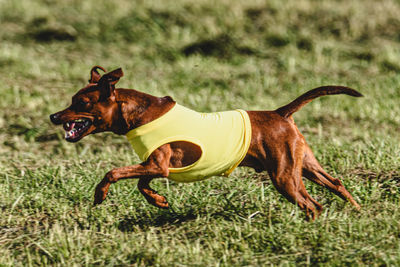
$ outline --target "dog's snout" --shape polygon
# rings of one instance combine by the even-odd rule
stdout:
[[[60,118],[60,117],[59,113],[54,113],[56,114],[51,114],[50,117],[51,122],[55,124],[59,124],[61,123]]]

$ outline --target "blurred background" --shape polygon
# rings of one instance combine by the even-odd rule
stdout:
[[[400,119],[400,2],[396,0],[336,1],[332,0],[266,1],[255,0],[239,1],[184,0],[180,1],[40,0],[26,1],[0,0],[0,207],[3,213],[0,226],[0,264],[30,263],[113,264],[169,265],[174,263],[208,265],[310,264],[314,263],[347,264],[395,264],[400,262],[398,238],[400,214],[397,209],[400,181],[399,143]],[[179,103],[203,112],[240,108],[251,110],[275,109],[314,87],[331,84],[350,86],[366,95],[358,100],[347,96],[331,96],[317,99],[295,114],[295,120],[321,162],[333,175],[341,176],[348,189],[365,208],[358,214],[330,193],[308,184],[308,188],[327,209],[315,224],[307,224],[298,209],[282,198],[268,181],[266,176],[241,168],[228,181],[220,178],[192,185],[182,185],[163,181],[155,182],[155,187],[164,193],[178,212],[160,211],[148,205],[135,189],[134,180],[113,186],[112,193],[103,206],[93,210],[91,206],[93,188],[109,169],[139,162],[125,138],[106,133],[88,137],[76,144],[65,143],[63,129],[51,125],[48,116],[68,106],[74,93],[87,84],[90,68],[100,64],[109,71],[122,66],[125,74],[117,86],[135,89],[159,96],[170,95]],[[251,225],[245,217],[258,212]],[[161,239],[172,251],[160,245]],[[208,230],[209,223],[217,227]]]

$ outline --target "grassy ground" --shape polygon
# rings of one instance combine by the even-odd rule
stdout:
[[[399,200],[400,177],[399,142],[400,118],[400,3],[394,0],[336,1],[227,1],[195,0],[173,1],[108,1],[104,0],[32,1],[0,0],[0,210],[0,266],[65,265],[208,266],[307,265],[400,265],[400,217]],[[294,115],[297,123],[320,161],[331,174],[340,178],[363,208],[359,212],[327,191],[307,182],[307,188],[326,209],[316,222],[306,222],[302,213],[278,194],[266,176],[244,168],[236,170],[231,178],[215,178],[193,184],[179,184],[162,180],[153,182],[155,189],[166,195],[173,209],[165,211],[151,207],[137,191],[135,180],[122,181],[112,186],[108,199],[100,206],[92,208],[94,187],[111,168],[139,162],[125,138],[106,134],[88,137],[76,144],[64,142],[62,129],[50,125],[48,115],[67,106],[73,93],[86,84],[91,66],[98,64],[110,69],[122,67],[126,73],[119,86],[133,88],[157,95],[171,95],[180,103],[200,111],[214,111],[234,108],[255,109],[273,109],[288,102],[308,89],[327,84],[347,85],[359,90],[366,96],[362,100],[344,96],[333,96],[317,99]]]

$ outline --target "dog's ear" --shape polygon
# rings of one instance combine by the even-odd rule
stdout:
[[[108,73],[107,73],[101,77],[98,83],[100,87],[101,85],[102,91],[102,96],[106,98],[110,97],[110,96],[114,95],[115,84],[116,84],[123,75],[123,72],[121,68],[112,71]]]
[[[118,68],[102,76],[100,80],[105,80],[113,85],[115,85],[119,80],[124,75],[122,69],[120,68]]]
[[[99,79],[100,81],[101,76],[97,70],[97,69],[101,69],[103,72],[107,72],[106,71],[103,67],[99,66],[94,66],[91,70],[91,75],[89,81],[89,83],[98,83]]]

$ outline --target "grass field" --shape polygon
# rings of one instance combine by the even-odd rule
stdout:
[[[333,1],[264,1],[194,0],[174,1],[38,0],[26,1],[0,0],[0,243],[0,266],[81,265],[185,266],[348,265],[386,266],[400,264],[400,2],[395,0]],[[194,184],[179,184],[161,179],[153,182],[154,188],[167,197],[172,209],[160,210],[149,205],[137,190],[135,180],[126,180],[113,185],[107,200],[97,208],[92,206],[94,187],[109,169],[139,162],[125,138],[106,133],[88,137],[74,145],[63,140],[63,129],[50,125],[49,114],[66,107],[77,90],[86,84],[90,68],[98,64],[110,70],[121,66],[125,73],[118,86],[133,88],[159,96],[170,95],[180,103],[199,111],[213,111],[240,108],[252,110],[277,108],[309,89],[326,84],[346,85],[361,91],[366,97],[331,96],[317,99],[295,114],[295,120],[321,163],[329,173],[340,178],[362,207],[360,213],[326,190],[306,182],[307,189],[325,208],[320,218],[313,222],[307,222],[302,212],[283,198],[273,187],[266,174],[258,174],[247,168],[238,168],[230,178],[218,177]]]

